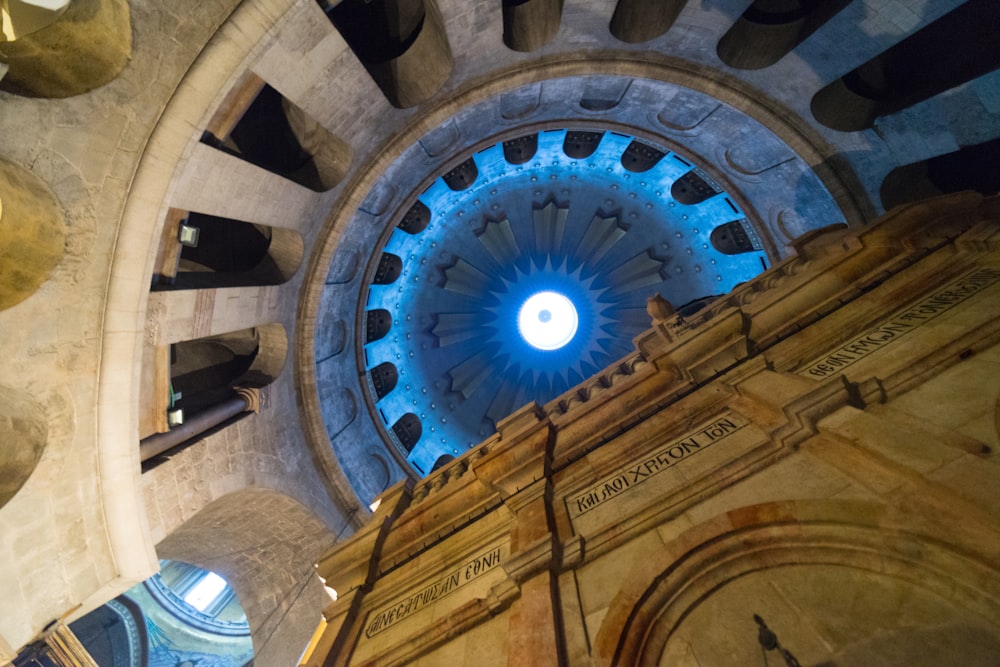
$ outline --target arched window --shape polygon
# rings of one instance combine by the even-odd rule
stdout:
[[[604,134],[603,132],[575,131],[567,131],[563,145],[563,150],[567,157],[575,159],[584,159],[591,156],[597,149]]]
[[[639,173],[647,171],[653,167],[665,156],[665,152],[641,142],[633,140],[628,146],[621,157],[621,162],[624,168],[632,172]]]
[[[431,471],[432,473],[438,470],[446,465],[455,459],[454,455],[448,454],[441,454],[435,461],[432,467]]]
[[[443,175],[442,178],[448,187],[455,191],[461,191],[470,187],[475,182],[479,175],[478,168],[473,158],[471,157],[466,160]]]
[[[524,164],[532,159],[538,149],[538,133],[527,135],[509,140],[503,142],[502,147],[504,156],[507,162],[514,165]]]
[[[698,204],[716,195],[721,191],[702,174],[696,169],[692,169],[675,181],[671,187],[671,195],[679,204],[692,205]]]
[[[370,343],[381,339],[388,333],[392,325],[392,317],[388,310],[382,309],[376,309],[367,311],[366,316],[365,342]]]
[[[336,137],[275,89],[253,74],[249,74],[234,88],[202,136],[202,142],[317,192],[328,190],[338,184],[346,172],[351,160],[351,149],[347,144]]]
[[[409,209],[397,226],[401,230],[411,235],[420,233],[429,225],[432,215],[430,209],[422,202],[417,200]]]
[[[386,285],[391,284],[397,280],[401,274],[403,265],[400,257],[394,254],[386,252],[382,254],[373,279],[372,283],[376,285]]]
[[[295,274],[303,258],[304,248],[302,237],[296,231],[245,222],[195,212],[187,213],[174,209],[169,212],[161,247],[158,271],[154,276],[153,290],[184,289],[201,289],[242,286],[276,285],[284,283]]]
[[[406,413],[392,425],[392,431],[407,454],[410,453],[419,440],[422,434],[422,425],[418,416],[412,413]]]
[[[394,389],[398,381],[398,372],[395,365],[390,362],[383,362],[369,371],[369,376],[377,399],[381,399]]]
[[[719,225],[713,229],[710,235],[710,241],[714,249],[724,254],[733,255],[758,251],[763,248],[756,235],[745,221],[738,220]]]

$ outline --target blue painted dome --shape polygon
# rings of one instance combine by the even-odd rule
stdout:
[[[724,293],[765,269],[766,257],[753,226],[733,197],[692,159],[648,140],[611,132],[557,129],[495,144],[466,157],[436,178],[398,222],[373,259],[379,266],[362,297],[365,313],[359,334],[369,397],[389,441],[419,474],[428,474],[438,461],[449,460],[493,433],[499,420],[529,401],[546,403],[632,350],[632,338],[650,326],[645,300],[658,292],[676,306]],[[570,301],[577,317],[576,330],[564,344],[547,350],[531,345],[519,332],[518,315],[528,298],[541,291],[554,291]],[[718,246],[719,228],[738,243]]]

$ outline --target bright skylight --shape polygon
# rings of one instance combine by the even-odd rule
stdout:
[[[209,572],[184,596],[184,601],[194,607],[199,611],[203,611],[220,595],[227,585],[226,581],[221,577],[213,572]]]
[[[563,295],[553,291],[541,291],[528,298],[521,307],[518,314],[518,329],[524,340],[537,349],[549,351],[561,348],[572,340],[578,328],[578,318],[576,309],[571,301]]]

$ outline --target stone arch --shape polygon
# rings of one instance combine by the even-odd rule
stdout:
[[[784,501],[739,508],[694,527],[666,546],[644,570],[627,576],[611,604],[596,637],[594,649],[598,664],[658,665],[672,635],[694,609],[726,584],[756,572],[792,565],[838,566],[880,574],[936,595],[990,624],[1000,639],[1000,604],[995,593],[1000,589],[1000,573],[989,555],[981,554],[958,534],[958,529],[945,525],[912,527],[909,518],[881,505],[863,501]]]
[[[32,173],[15,164],[0,159],[0,310],[4,310],[26,299],[51,277],[53,270],[64,255],[65,222],[62,210],[55,197],[46,185]]]
[[[31,475],[42,456],[48,439],[48,427],[45,413],[41,406],[29,397],[12,388],[0,385],[0,509],[13,498]]]
[[[80,95],[110,82],[125,68],[132,53],[131,17],[127,0],[72,0],[61,14],[55,14],[38,22],[28,21],[28,34],[0,38],[0,60],[9,64],[9,71],[0,82],[0,89],[31,97],[62,98]],[[12,7],[25,5],[21,0],[10,0]]]
[[[240,600],[250,625],[256,662],[260,664],[295,664],[318,622],[317,613],[331,601],[312,565],[335,541],[333,534],[310,510],[291,497],[276,491],[258,488],[241,490],[221,497],[204,507],[156,545],[159,558],[183,561],[217,573],[226,579]]]

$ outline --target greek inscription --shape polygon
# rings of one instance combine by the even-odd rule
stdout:
[[[1000,270],[984,268],[976,270],[951,284],[944,289],[897,313],[879,326],[836,350],[812,362],[797,373],[818,379],[824,379],[840,371],[911,331],[961,302],[977,294],[1000,280]]]
[[[630,464],[625,470],[606,479],[569,501],[569,507],[578,515],[586,512],[617,496],[647,479],[697,453],[710,445],[723,439],[747,425],[747,421],[734,413],[729,413],[726,417],[719,418],[691,433],[667,445],[642,461]]]
[[[458,588],[497,567],[501,561],[501,547],[497,547],[489,552],[475,558],[414,594],[384,607],[372,614],[365,630],[366,637],[370,638],[438,600]]]

